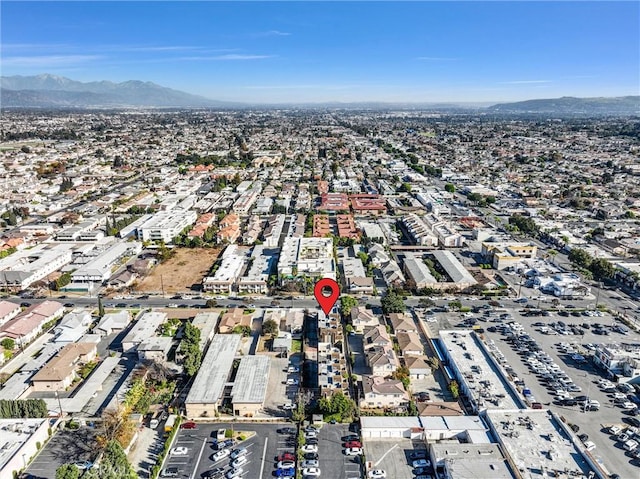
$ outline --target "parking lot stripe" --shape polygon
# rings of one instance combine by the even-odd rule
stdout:
[[[191,476],[191,479],[194,479],[196,472],[202,457],[204,450],[205,447],[207,443],[206,441],[207,440],[203,441],[198,458],[196,463],[196,467],[193,470],[193,472]]]
[[[266,452],[268,441],[268,437],[266,437],[265,440],[263,451],[263,455],[261,464],[260,473],[259,477],[262,478],[263,474],[265,461],[266,457]]]
[[[377,467],[382,461],[391,451],[399,446],[397,443],[384,453],[381,457],[381,458],[373,465]]]

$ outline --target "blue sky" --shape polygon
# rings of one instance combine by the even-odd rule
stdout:
[[[1,75],[52,73],[82,81],[104,80],[123,81],[132,79],[148,81],[216,99],[250,102],[319,102],[323,101],[492,102],[568,96],[611,96],[640,94],[640,2],[617,2],[196,2],[16,2],[4,0],[1,5]]]

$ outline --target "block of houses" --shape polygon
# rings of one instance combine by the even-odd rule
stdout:
[[[21,311],[20,305],[18,304],[2,300],[4,301],[0,301],[0,326],[1,326],[18,315]]]
[[[371,372],[372,376],[381,377],[389,377],[398,369],[398,362],[397,357],[393,349],[380,347],[374,347],[365,351],[365,357],[367,365],[371,368]]]
[[[413,319],[410,314],[404,313],[390,313],[388,317],[393,329],[394,333],[405,332],[417,332],[417,328],[415,323]]]
[[[131,320],[131,313],[127,310],[121,310],[117,312],[108,313],[103,316],[97,326],[93,330],[94,333],[106,336],[116,332],[120,332],[126,328]]]
[[[400,351],[403,356],[420,356],[424,354],[424,347],[420,338],[417,333],[413,332],[398,332],[396,335],[396,340],[397,340]]]
[[[0,327],[0,339],[7,337],[13,339],[19,344],[23,345],[35,339],[42,331],[43,326],[48,323],[61,317],[64,312],[64,308],[61,303],[54,301],[46,301],[31,306]]]
[[[430,366],[427,362],[427,356],[422,356],[416,355],[414,356],[408,356],[404,358],[405,365],[409,371],[409,376],[410,380],[422,379],[427,377],[433,373]]]
[[[32,385],[34,391],[64,391],[69,387],[78,376],[77,371],[81,364],[84,364],[94,360],[97,354],[97,345],[94,343],[73,343],[65,346],[48,362],[31,378]]]
[[[246,326],[251,327],[252,319],[252,314],[244,314],[244,309],[240,308],[231,308],[225,313],[221,317],[218,327],[218,332],[224,334],[229,334],[238,326]]]
[[[400,380],[385,379],[380,377],[365,376],[362,377],[362,396],[359,402],[360,408],[367,409],[392,409],[407,406],[409,402],[409,396]]]
[[[93,320],[90,312],[86,310],[76,309],[66,314],[54,329],[55,339],[53,340],[57,343],[69,343],[78,341],[87,331]]]
[[[355,331],[359,332],[363,332],[367,328],[374,327],[380,325],[380,319],[372,310],[361,307],[353,307],[350,312],[352,325]]]
[[[383,348],[393,348],[393,343],[391,338],[384,325],[377,324],[377,326],[366,329],[363,336],[363,344],[365,350],[376,347]]]

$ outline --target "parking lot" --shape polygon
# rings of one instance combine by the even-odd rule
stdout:
[[[228,457],[216,462],[211,459],[216,450],[212,448],[212,440],[215,439],[216,431],[220,429],[233,429],[236,438],[239,431],[251,431],[256,434],[233,447],[246,447],[248,461],[243,467],[244,472],[240,477],[248,479],[260,479],[272,478],[276,456],[285,451],[294,451],[294,447],[288,446],[284,436],[277,433],[277,429],[286,426],[291,426],[291,423],[270,424],[240,423],[212,423],[198,425],[197,429],[191,430],[180,429],[171,448],[180,447],[187,447],[187,455],[169,455],[162,468],[176,466],[179,470],[179,477],[193,479],[205,477],[208,472],[216,468],[224,468],[225,472],[231,469],[229,465],[231,461]]]
[[[25,471],[30,474],[35,478],[46,479],[55,479],[57,468],[66,463],[71,463],[79,461],[92,461],[96,459],[95,454],[95,429],[84,426],[76,430],[63,429],[56,433],[48,442],[30,464]]]
[[[584,344],[604,342],[610,343],[628,341],[632,338],[612,331],[609,336],[594,335],[591,329],[584,329],[585,335],[547,335],[539,332],[539,327],[533,327],[531,323],[544,322],[556,322],[561,319],[567,323],[598,322],[610,325],[610,320],[599,318],[574,317],[566,318],[560,317],[555,313],[547,317],[524,317],[513,311],[514,320],[523,325],[525,333],[530,335],[551,358],[582,390],[571,394],[575,397],[585,395],[600,402],[600,411],[584,411],[578,406],[564,406],[557,404],[555,396],[526,365],[523,358],[517,354],[501,333],[486,331],[487,339],[492,340],[505,357],[507,365],[512,367],[516,375],[524,380],[526,387],[531,390],[537,401],[565,418],[569,422],[580,427],[578,434],[587,434],[590,440],[596,444],[596,449],[590,452],[612,473],[617,473],[624,477],[637,477],[639,462],[628,454],[605,433],[605,427],[611,424],[624,424],[626,415],[619,406],[614,405],[611,395],[604,392],[596,385],[596,380],[603,377],[602,373],[594,367],[591,361],[579,363],[571,359],[571,354],[561,353],[556,344],[561,342],[576,343],[576,350],[585,349]]]
[[[363,443],[367,463],[371,464],[370,469],[381,469],[385,471],[387,478],[402,479],[412,479],[414,476],[412,472],[411,461],[409,454],[416,450],[422,450],[426,452],[425,446],[423,442],[413,442],[412,440],[404,438],[398,438],[387,440],[370,440]]]
[[[289,358],[280,358],[271,356],[268,387],[269,394],[265,397],[264,411],[271,416],[289,417],[290,413],[281,407],[286,403],[291,402],[295,402],[297,391],[297,386],[289,386],[285,384],[288,378],[300,379],[299,374],[288,374],[287,369],[290,364]]]
[[[318,435],[319,441],[318,447],[319,463],[321,471],[323,477],[335,479],[348,479],[360,477],[361,464],[361,460],[360,456],[346,456],[343,451],[343,437],[354,433],[349,431],[348,425],[338,424],[333,425],[329,424],[325,424],[320,430]]]

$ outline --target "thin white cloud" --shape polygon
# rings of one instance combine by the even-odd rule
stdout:
[[[196,56],[182,57],[176,58],[176,60],[187,61],[244,61],[259,60],[264,59],[273,58],[273,55],[240,54],[223,54],[225,55],[203,56]]]
[[[552,81],[550,80],[518,80],[514,81],[510,81],[498,82],[501,84],[537,84],[552,83]]]
[[[261,36],[288,36],[292,35],[292,34],[288,32],[284,32],[277,30],[271,30],[258,35]]]
[[[6,57],[2,58],[1,63],[3,66],[22,67],[36,67],[40,68],[51,67],[56,67],[84,63],[102,59],[104,57],[97,55],[46,55],[44,56],[20,56]]]

